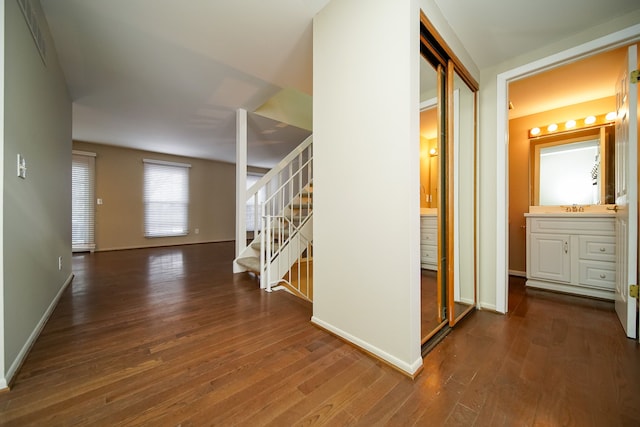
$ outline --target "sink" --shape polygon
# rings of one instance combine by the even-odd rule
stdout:
[[[560,205],[556,206],[529,206],[529,213],[559,214],[561,213],[582,214],[580,213],[589,214],[611,214],[615,213],[614,209],[615,205]]]

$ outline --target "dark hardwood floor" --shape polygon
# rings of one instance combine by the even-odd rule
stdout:
[[[424,338],[430,335],[434,329],[438,327],[442,322],[438,320],[437,291],[437,272],[425,269],[421,269],[421,337]]]
[[[512,280],[510,294],[510,314],[505,316],[479,310],[461,322],[424,360],[424,370],[414,381],[309,324],[311,305],[282,291],[269,294],[259,290],[256,279],[249,274],[232,275],[233,244],[224,243],[102,253],[73,256],[75,277],[18,374],[10,392],[0,394],[0,426],[131,425],[168,426],[244,425],[251,426],[329,425],[512,426],[640,426],[640,347],[624,337],[610,303],[524,289],[521,279]]]

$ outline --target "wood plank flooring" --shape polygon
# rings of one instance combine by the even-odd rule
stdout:
[[[221,243],[180,247],[109,252],[74,256],[73,268],[76,275],[17,376],[11,391],[0,394],[0,426],[59,426],[80,425],[103,426],[237,426],[345,425],[496,426],[613,426],[640,425],[640,347],[624,337],[610,303],[523,289],[522,281],[512,281],[509,316],[479,311],[462,321],[425,359],[424,372],[414,381],[310,325],[311,305],[282,291],[269,294],[259,290],[256,278],[248,274],[232,275],[233,244]]]

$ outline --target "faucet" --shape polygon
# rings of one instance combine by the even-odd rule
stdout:
[[[576,204],[571,205],[573,206],[568,206],[564,207],[565,212],[584,212],[584,207]]]

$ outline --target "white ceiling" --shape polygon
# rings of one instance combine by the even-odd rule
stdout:
[[[312,85],[312,19],[330,0],[108,0],[41,0],[73,101],[73,139],[117,145],[166,153],[235,162],[235,110],[242,107],[252,112],[283,88],[292,88],[311,95]],[[639,0],[563,0],[561,8],[557,1],[471,0],[434,0],[480,69],[499,63],[640,8]],[[250,114],[250,164],[270,167],[302,139],[308,132],[289,126],[277,127],[275,122]],[[517,108],[525,108],[524,101],[513,100]],[[580,90],[586,94],[590,89],[582,85]]]
[[[586,31],[596,26],[640,9],[640,0],[483,0],[434,0],[480,70],[501,63],[506,60],[551,44],[575,34]]]
[[[238,107],[253,111],[283,88],[292,88],[310,95],[312,86],[312,18],[329,0],[228,0],[224,1],[198,0],[181,1],[169,0],[41,0],[73,101],[73,139],[119,145],[167,153],[235,162],[235,112]],[[276,127],[274,122],[250,116],[250,160],[254,166],[271,166],[304,139],[305,132],[291,127]]]

